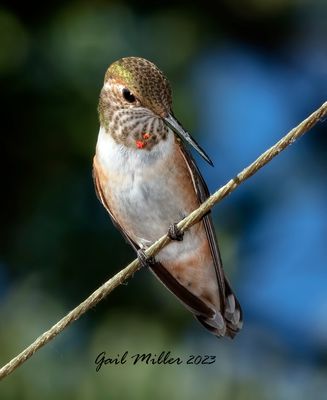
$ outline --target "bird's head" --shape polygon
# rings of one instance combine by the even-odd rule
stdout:
[[[172,108],[172,95],[169,81],[156,65],[145,59],[137,57],[127,57],[114,62],[108,69],[105,75],[104,85],[101,91],[99,104],[98,108],[101,126],[113,137],[115,141],[128,147],[133,147],[150,151],[160,140],[165,140],[172,130],[179,137],[187,141],[210,163],[210,159],[189,134],[183,128],[173,115]]]

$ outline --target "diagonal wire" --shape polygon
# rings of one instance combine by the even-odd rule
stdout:
[[[183,232],[199,221],[212,207],[236,189],[239,185],[250,177],[269,162],[282,151],[296,140],[306,133],[316,124],[327,116],[327,102],[325,102],[315,111],[270,148],[259,156],[255,161],[245,168],[212,195],[194,211],[177,224],[178,228]],[[53,339],[67,327],[79,318],[103,299],[113,290],[134,274],[140,267],[139,261],[136,259],[94,291],[90,296],[71,311],[48,330],[42,334],[31,344],[15,357],[0,369],[0,380],[7,376],[11,373],[26,361],[37,351]],[[164,235],[145,251],[146,256],[154,256],[164,247],[170,242],[169,236]]]

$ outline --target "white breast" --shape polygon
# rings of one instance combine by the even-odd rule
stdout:
[[[116,143],[102,127],[99,133],[97,145],[97,158],[102,168],[106,171],[110,177],[105,191],[110,197],[114,208],[113,212],[119,214],[124,220],[124,226],[131,236],[139,245],[146,246],[167,232],[169,225],[182,219],[189,211],[183,198],[178,196],[178,182],[176,178],[176,168],[172,157],[175,141],[173,133],[169,132],[166,140],[161,140],[151,151],[129,148]]]
[[[109,134],[107,134],[104,128],[100,127],[96,149],[97,155],[103,167],[115,173],[124,174],[125,177],[136,171],[142,173],[143,169],[149,167],[154,167],[161,162],[166,162],[173,150],[174,142],[174,136],[171,130],[168,134],[167,140],[162,140],[150,151],[127,147],[117,143]]]

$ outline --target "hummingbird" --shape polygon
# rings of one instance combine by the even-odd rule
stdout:
[[[176,224],[208,198],[209,192],[205,182],[186,144],[190,144],[209,164],[213,165],[209,157],[175,117],[172,110],[172,91],[168,80],[158,67],[148,60],[137,57],[126,57],[112,63],[106,72],[99,100],[98,110],[100,126],[93,163],[93,175],[97,196],[109,214],[114,224],[137,253],[142,265],[147,265],[157,278],[174,294],[205,328],[218,337],[227,336],[233,338],[242,326],[242,309],[225,275],[210,212],[183,234],[179,231]],[[153,258],[147,260],[144,250],[167,232],[172,241]]]

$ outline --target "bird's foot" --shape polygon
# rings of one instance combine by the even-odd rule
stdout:
[[[182,241],[184,236],[184,232],[181,231],[178,227],[176,223],[173,223],[173,224],[169,226],[168,233],[169,238],[172,240],[178,241]]]
[[[145,250],[139,249],[137,252],[137,256],[140,263],[142,267],[151,268],[156,262],[155,258],[152,256],[147,256],[144,251]]]

